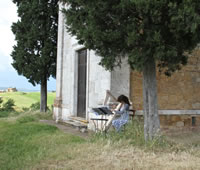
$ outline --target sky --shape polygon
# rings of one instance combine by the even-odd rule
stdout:
[[[17,8],[14,3],[10,0],[1,0],[0,3],[0,88],[3,87],[15,87],[18,89],[36,90],[40,90],[40,85],[35,86],[35,87],[30,83],[28,81],[25,77],[21,76],[18,75],[16,70],[12,67],[11,62],[12,64],[12,59],[10,55],[12,51],[13,46],[15,43],[15,37],[11,30],[11,27],[12,23],[17,21],[18,20],[17,13]],[[56,80],[52,78],[51,77],[49,82],[48,80],[48,90],[51,91],[56,89]]]

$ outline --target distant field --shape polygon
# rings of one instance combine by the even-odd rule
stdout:
[[[14,100],[15,102],[16,108],[19,109],[23,108],[24,107],[30,107],[31,105],[32,104],[40,101],[40,93],[38,92],[7,92],[5,93],[0,93],[0,95],[3,99],[5,101],[9,99],[9,98]],[[48,95],[47,104],[50,108],[53,103],[54,99],[56,95],[56,93],[54,92],[48,92]]]

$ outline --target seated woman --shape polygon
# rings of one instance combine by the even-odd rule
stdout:
[[[114,110],[111,111],[114,113],[114,114],[112,118],[108,121],[106,126],[105,129],[106,130],[108,130],[111,124],[112,124],[117,131],[119,131],[121,127],[121,126],[125,125],[128,121],[129,119],[129,107],[130,105],[128,97],[127,97],[124,95],[120,95],[117,100],[119,102],[120,102]]]
[[[119,131],[121,127],[127,123],[129,119],[129,111],[130,103],[128,97],[127,97],[124,95],[120,95],[117,100],[119,103],[120,101],[120,103],[116,109],[114,111],[115,115],[114,113],[114,119],[112,120],[112,124],[115,128],[118,132]]]

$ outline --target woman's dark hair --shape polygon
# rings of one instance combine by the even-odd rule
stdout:
[[[123,102],[129,105],[130,106],[131,105],[127,96],[123,95],[120,95],[117,99],[118,102]]]

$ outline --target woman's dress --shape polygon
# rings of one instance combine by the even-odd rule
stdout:
[[[117,118],[112,121],[112,125],[114,126],[117,131],[119,131],[121,127],[127,123],[129,119],[129,105],[127,104],[123,104],[119,111],[115,111],[115,113],[120,117],[118,118]]]

